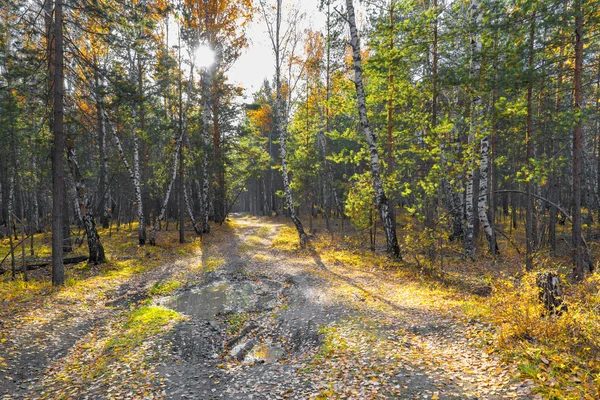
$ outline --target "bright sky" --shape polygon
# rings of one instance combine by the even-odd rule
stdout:
[[[274,57],[264,18],[257,16],[248,26],[247,34],[249,41],[249,45],[241,56],[232,67],[228,75],[232,82],[239,84],[245,88],[245,95],[250,96],[260,88],[265,78],[271,79],[274,74]],[[284,5],[294,3],[294,7],[298,6],[306,13],[306,17],[302,23],[301,28],[306,29],[319,30],[324,28],[326,19],[324,14],[318,10],[318,0],[304,0],[291,2],[284,0]]]

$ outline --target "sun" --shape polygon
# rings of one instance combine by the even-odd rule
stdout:
[[[206,68],[211,66],[215,61],[215,54],[214,50],[207,45],[201,45],[195,49],[194,54],[195,59],[194,61],[195,65],[199,68]]]

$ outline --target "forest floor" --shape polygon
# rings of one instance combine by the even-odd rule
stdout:
[[[64,289],[52,290],[47,281],[48,271],[39,270],[30,284],[3,282],[0,288],[0,398],[7,399],[126,399],[130,398],[207,399],[310,399],[319,398],[480,399],[539,398],[532,380],[520,379],[518,369],[492,350],[494,326],[474,318],[468,310],[482,302],[479,296],[424,279],[381,262],[382,258],[353,250],[351,245],[333,246],[329,238],[317,237],[309,250],[297,250],[295,233],[285,219],[236,216],[203,238],[193,238],[183,245],[176,243],[176,232],[159,232],[157,247],[137,247],[135,231],[101,232],[110,262],[104,266],[77,265],[66,268],[69,279]]]

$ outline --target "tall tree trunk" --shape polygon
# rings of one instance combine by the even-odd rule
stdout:
[[[583,280],[584,274],[583,249],[583,244],[581,238],[582,232],[581,209],[581,189],[583,140],[582,137],[582,109],[583,95],[582,80],[583,58],[583,17],[582,0],[574,0],[575,28],[575,59],[574,82],[574,111],[576,118],[576,123],[573,135],[573,153],[572,176],[573,214],[572,234],[573,256],[573,276],[574,280],[579,281]]]
[[[183,98],[183,74],[181,62],[181,42],[179,38],[179,74],[178,85],[179,97],[178,106],[179,110],[178,125],[180,140],[179,175],[179,194],[178,198],[179,202],[179,241],[181,244],[185,243],[185,218],[184,183],[184,155],[183,148],[185,139],[184,134],[184,119]],[[193,71],[190,71],[190,76],[193,76]]]
[[[15,184],[13,175],[11,175],[9,182],[8,213],[7,226],[8,226],[7,235],[9,239],[9,243],[11,259],[11,276],[14,281],[16,274],[16,270],[15,257],[13,243],[13,234],[12,230],[14,225],[14,188]]]
[[[496,110],[496,103],[498,96],[498,69],[497,65],[498,61],[498,39],[496,35],[494,39],[494,54],[493,58],[494,78],[494,88],[492,92],[492,97],[490,110],[492,118],[491,149],[489,160],[490,182],[490,188],[489,217],[492,228],[490,244],[491,244],[492,255],[497,255],[499,251],[497,241],[496,231],[497,187],[498,182],[497,175],[497,171],[495,165],[495,160],[497,155],[498,143],[498,118]]]
[[[276,61],[275,59],[276,100],[274,113],[275,121],[275,129],[279,132],[280,146],[280,152],[283,183],[286,204],[289,212],[289,215],[296,228],[299,237],[300,247],[305,249],[308,238],[304,230],[300,219],[297,217],[290,185],[287,162],[287,124],[286,122],[287,116],[283,109],[283,99],[281,77],[281,59],[282,55],[280,30],[282,18],[282,0],[277,0],[276,17],[275,25],[276,31],[273,40]]]
[[[208,95],[209,97],[208,89],[210,74],[205,70],[202,77],[203,93],[204,100],[202,113],[203,131],[203,175],[202,198],[202,232],[206,234],[210,233],[209,216],[210,212],[209,195],[209,165],[208,161],[209,157],[210,135],[209,128],[209,102]]]
[[[386,247],[389,255],[394,257],[401,258],[400,250],[397,239],[392,215],[386,195],[382,184],[379,166],[379,155],[375,136],[371,130],[367,115],[366,101],[362,73],[362,63],[360,51],[360,44],[356,25],[355,14],[352,0],[346,0],[351,39],[351,43],[353,54],[353,60],[358,109],[361,127],[365,134],[370,154],[370,163],[372,182],[374,188],[377,206],[379,211],[386,237]]]
[[[139,155],[139,146],[138,135],[134,133],[134,150],[133,169],[127,160],[120,140],[118,136],[116,128],[110,121],[106,112],[104,112],[105,120],[109,125],[113,134],[112,136],[120,156],[125,166],[134,187],[134,191],[136,203],[136,209],[138,216],[139,225],[138,230],[138,239],[140,245],[144,245],[146,241],[146,234],[142,203],[142,196],[140,180]]]
[[[479,220],[484,230],[488,244],[488,251],[494,256],[498,250],[494,238],[494,223],[488,218],[487,207],[487,199],[490,194],[489,191],[489,178],[488,180],[490,152],[489,135],[485,135],[481,140],[480,155],[481,153],[480,168],[479,193],[478,198],[478,214]]]
[[[395,16],[394,11],[395,0],[389,0],[389,27],[390,31],[388,48],[390,55],[388,70],[388,90],[386,123],[387,143],[387,179],[393,180],[392,176],[395,170],[394,155],[393,151],[394,147],[394,139],[393,135],[394,127],[394,100],[395,96],[394,73],[393,69],[394,63],[394,54],[393,54],[395,45],[394,41],[395,29],[394,30]],[[394,216],[395,204],[393,198],[388,199],[391,216],[395,231],[395,214]]]
[[[65,206],[63,202],[65,189],[63,160],[65,152],[65,144],[63,126],[63,42],[62,26],[63,22],[62,0],[55,0],[54,45],[54,56],[53,99],[54,104],[52,125],[53,131],[52,172],[53,180],[52,245],[52,286],[59,286],[64,284],[63,243],[63,217]]]
[[[535,29],[536,19],[536,12],[534,9],[532,16],[529,39],[529,59],[528,57],[529,81],[527,91],[527,113],[526,136],[526,165],[527,173],[531,175],[531,160],[533,156],[533,142],[532,138],[533,130],[533,106],[532,102],[533,94],[533,74],[534,52]],[[533,271],[533,252],[535,251],[534,230],[534,214],[534,199],[532,195],[532,184],[529,176],[526,182],[526,249],[526,271]]]
[[[450,173],[447,166],[446,147],[447,141],[441,138],[440,143],[440,161],[443,166],[443,170],[446,174],[442,179],[443,190],[446,196],[450,210],[449,210],[452,220],[452,232],[449,238],[451,240],[464,240],[464,214],[465,205],[460,195],[452,186],[447,176]],[[455,122],[452,131],[452,136],[450,137],[450,141],[454,140],[454,137],[458,137],[458,121],[459,115],[457,111],[459,104],[459,93],[456,89],[455,94],[454,107],[452,107],[453,119]]]
[[[470,75],[471,81],[476,88],[471,99],[471,119],[468,139],[469,145],[474,145],[476,138],[475,134],[478,127],[478,120],[477,116],[481,107],[481,103],[480,88],[474,83],[479,81],[481,70],[481,57],[482,43],[477,30],[480,29],[482,21],[482,14],[477,0],[471,2],[471,11],[472,25],[475,32],[471,32],[471,54]],[[464,243],[465,256],[470,259],[475,259],[475,242],[474,238],[475,234],[474,189],[475,171],[474,162],[471,158],[467,177],[465,207],[466,225]]]
[[[109,216],[108,209],[109,205],[108,194],[108,158],[106,146],[106,127],[104,119],[103,110],[102,90],[100,86],[99,67],[97,56],[94,56],[95,66],[94,78],[95,84],[97,128],[98,141],[100,161],[100,172],[98,190],[98,206],[97,211],[103,228],[108,228],[109,224]]]
[[[598,60],[596,90],[596,105],[595,109],[596,119],[595,127],[596,133],[597,159],[596,174],[597,184],[596,192],[598,217],[597,218],[599,225],[600,223],[600,52],[596,56]]]

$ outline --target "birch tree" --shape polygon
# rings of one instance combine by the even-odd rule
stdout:
[[[305,248],[308,238],[301,222],[297,216],[290,185],[290,178],[288,173],[287,156],[287,121],[289,114],[286,109],[289,107],[289,100],[287,108],[284,104],[284,95],[282,85],[282,69],[287,58],[291,62],[291,45],[295,45],[293,37],[296,33],[298,18],[297,10],[288,21],[288,25],[282,33],[282,0],[276,0],[275,15],[274,21],[270,20],[270,16],[267,10],[267,5],[265,1],[261,0],[260,5],[266,24],[272,48],[275,58],[275,80],[276,98],[274,110],[274,129],[279,136],[280,146],[280,152],[283,182],[286,203],[290,217],[296,228],[299,238],[301,248]],[[288,96],[290,90],[288,81]]]
[[[354,8],[352,0],[346,0],[348,20],[350,30],[355,84],[357,95],[358,112],[360,120],[360,125],[366,137],[370,158],[370,164],[372,183],[374,188],[377,207],[379,211],[386,237],[386,246],[388,254],[394,257],[401,257],[391,210],[381,180],[379,150],[378,152],[376,137],[372,131],[368,121],[365,95],[362,72],[362,64],[359,38],[356,23]]]

